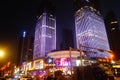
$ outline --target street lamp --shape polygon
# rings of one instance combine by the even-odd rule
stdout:
[[[72,61],[71,52],[72,48],[70,46],[69,48],[70,53],[69,51],[70,56],[71,66],[70,68],[71,70],[71,76],[72,74]]]
[[[114,55],[112,54],[110,54],[110,58],[113,59],[114,57]]]
[[[4,55],[4,51],[2,50],[0,50],[0,57],[3,57]]]

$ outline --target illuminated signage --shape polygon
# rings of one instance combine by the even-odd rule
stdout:
[[[57,67],[62,66],[70,66],[71,64],[71,62],[70,58],[60,58],[58,59],[57,60],[56,58],[55,63]]]
[[[31,70],[32,68],[32,63],[30,61],[28,64],[27,62],[26,68],[27,70]]]
[[[43,60],[38,60],[34,61],[34,68],[37,69],[43,69],[44,67],[44,65]]]

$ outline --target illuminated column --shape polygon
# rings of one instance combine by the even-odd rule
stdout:
[[[100,14],[97,10],[90,6],[85,6],[81,8],[77,11],[76,10],[75,17],[75,21],[76,37],[77,46],[78,50],[79,48],[80,43],[81,45],[90,47],[95,48],[106,50],[109,50],[109,46],[107,37],[104,23],[103,19]],[[91,57],[110,57],[110,55],[106,52],[98,52],[96,49],[97,54],[95,54],[91,52],[90,54],[90,52],[87,54]],[[82,46],[82,50],[88,51],[92,50],[93,49],[87,48],[83,48]]]
[[[36,25],[35,32],[34,47],[34,52],[33,59],[36,59],[41,57],[45,57],[49,51],[50,53],[51,50],[55,50],[56,48],[56,22],[55,17],[51,14],[47,13],[43,13],[38,19],[38,21]]]

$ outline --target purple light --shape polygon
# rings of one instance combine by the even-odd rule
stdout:
[[[50,59],[52,58],[48,59],[48,63],[52,63],[52,59]]]
[[[104,22],[102,18],[93,7],[85,6],[84,7],[78,10],[75,15],[75,23],[76,33],[77,47],[79,50],[79,45],[82,44],[83,46],[87,46],[89,47],[101,49],[105,50],[109,50],[109,46],[106,32]],[[104,52],[98,52],[97,50],[93,50],[97,52],[97,55],[89,52],[88,51],[88,55],[92,57],[110,57],[110,55],[108,53]],[[87,48],[83,47],[85,48],[81,48],[83,49],[81,50],[90,51],[94,49]]]
[[[41,57],[45,57],[49,51],[50,52],[52,50],[56,49],[56,22],[54,16],[50,16],[49,14],[45,13],[43,13],[39,18],[37,24],[36,25],[35,32],[34,47],[34,54],[33,59],[40,58]]]
[[[27,37],[26,36],[26,31],[24,31],[23,34],[23,38]]]
[[[88,0],[86,0],[86,2],[91,2]]]
[[[68,66],[68,68],[71,64],[71,62],[69,58],[60,58],[56,59],[55,63],[57,67],[64,66]]]

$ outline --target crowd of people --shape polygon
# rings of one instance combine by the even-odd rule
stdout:
[[[71,76],[69,75],[63,75],[61,71],[58,71],[54,73],[54,77],[53,75],[49,75],[39,78],[41,77],[36,77],[36,79],[34,80],[71,80]]]

